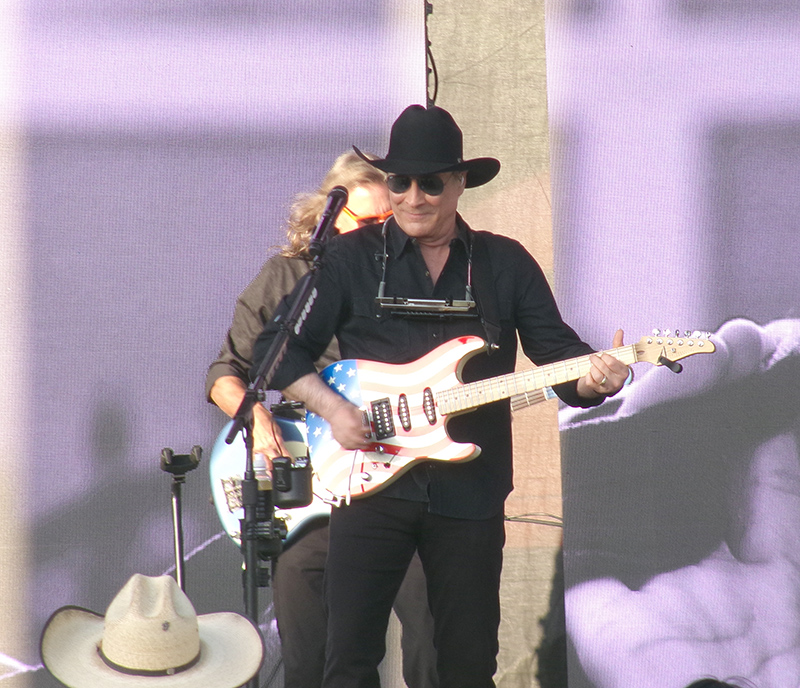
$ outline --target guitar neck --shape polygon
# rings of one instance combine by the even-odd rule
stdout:
[[[578,379],[587,374],[591,367],[590,356],[602,353],[608,353],[627,365],[638,361],[635,344],[562,361],[527,370],[469,383],[440,392],[437,396],[437,406],[440,413],[445,415],[468,410],[486,404]]]

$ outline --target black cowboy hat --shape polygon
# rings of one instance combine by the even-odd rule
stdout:
[[[371,160],[353,145],[355,152],[364,160],[384,172],[403,175],[422,175],[453,171],[467,171],[466,187],[475,187],[485,184],[495,177],[501,166],[497,159],[488,157],[463,160],[463,139],[462,132],[448,111],[435,106],[427,108],[420,105],[411,105],[402,112],[392,126],[388,153],[385,159]]]

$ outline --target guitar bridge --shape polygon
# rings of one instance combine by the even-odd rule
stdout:
[[[382,440],[396,436],[394,421],[393,421],[391,404],[388,398],[385,398],[371,402],[373,432],[376,440]]]

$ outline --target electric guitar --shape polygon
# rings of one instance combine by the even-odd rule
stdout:
[[[241,484],[246,464],[246,449],[241,432],[230,445],[225,441],[232,425],[232,420],[223,429],[215,441],[209,462],[209,475],[213,502],[218,516],[227,534],[237,545],[241,547],[241,520],[244,516]],[[314,497],[308,506],[289,509],[275,509],[275,515],[285,521],[287,532],[285,542],[287,546],[318,521],[329,517],[332,502],[323,500],[320,496],[324,491],[318,484],[318,479],[315,474],[312,478]],[[305,421],[273,416],[279,426],[284,443],[293,459],[308,456]],[[260,487],[271,489],[271,478],[263,458],[256,455],[254,459],[254,471]]]
[[[243,516],[241,485],[246,462],[246,447],[240,433],[230,445],[225,442],[233,422],[228,422],[215,441],[209,460],[209,474],[213,503],[221,523],[227,534],[237,545],[241,547],[240,522]],[[276,516],[284,520],[287,527],[286,546],[290,545],[308,529],[318,522],[329,517],[331,506],[337,504],[338,500],[322,487],[317,471],[313,471],[312,478],[313,499],[309,506],[286,509],[276,509]],[[303,420],[273,416],[280,428],[283,440],[293,459],[307,457],[306,426]],[[556,397],[555,393],[548,387],[511,398],[512,411],[516,411]],[[270,478],[263,460],[253,460],[257,480],[269,483]]]
[[[465,413],[485,404],[539,390],[583,377],[592,368],[589,354],[527,370],[465,384],[461,382],[461,372],[468,359],[487,348],[485,342],[477,336],[463,336],[443,344],[416,361],[399,365],[353,359],[340,361],[325,368],[320,375],[331,388],[362,409],[370,424],[371,442],[367,451],[345,450],[333,439],[330,426],[321,416],[308,412],[306,422],[311,462],[329,501],[335,502],[365,496],[387,486],[418,462],[430,460],[458,462],[474,459],[482,450],[475,444],[454,442],[448,435],[446,425],[449,417]],[[627,365],[642,361],[666,366],[676,372],[680,370],[677,360],[696,354],[714,352],[715,345],[698,334],[684,336],[652,336],[643,338],[636,344],[605,351]]]

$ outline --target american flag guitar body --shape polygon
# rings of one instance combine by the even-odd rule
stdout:
[[[226,440],[232,425],[230,421],[221,431],[213,447],[208,464],[213,504],[220,520],[228,535],[237,545],[241,546],[240,526],[243,515],[241,487],[246,461],[246,448],[241,434],[229,445]],[[313,499],[309,506],[283,509],[276,509],[276,516],[285,522],[287,533],[285,539],[286,546],[293,544],[294,540],[329,516],[332,504],[338,504],[339,500],[321,485],[319,475],[315,472],[312,479]],[[282,438],[293,460],[308,458],[307,429],[304,421],[272,415],[281,432]],[[551,387],[511,397],[511,411],[518,411],[555,397]],[[261,487],[262,480],[271,489],[271,478],[267,473],[262,457],[258,456],[255,471]]]
[[[328,385],[366,413],[371,425],[372,441],[367,451],[344,450],[332,437],[330,426],[321,416],[308,412],[306,418],[307,436],[314,472],[333,501],[361,497],[385,487],[415,464],[424,460],[466,461],[477,457],[482,450],[475,444],[453,442],[446,431],[447,417],[471,411],[478,406],[580,378],[591,368],[589,355],[467,384],[461,383],[461,372],[466,361],[487,347],[480,337],[466,336],[448,341],[414,362],[396,365],[357,359],[342,360],[327,367],[319,374]],[[643,361],[678,368],[674,361],[698,353],[713,353],[715,345],[696,334],[687,337],[655,336],[642,338],[639,343],[610,350],[610,354],[627,364]]]

